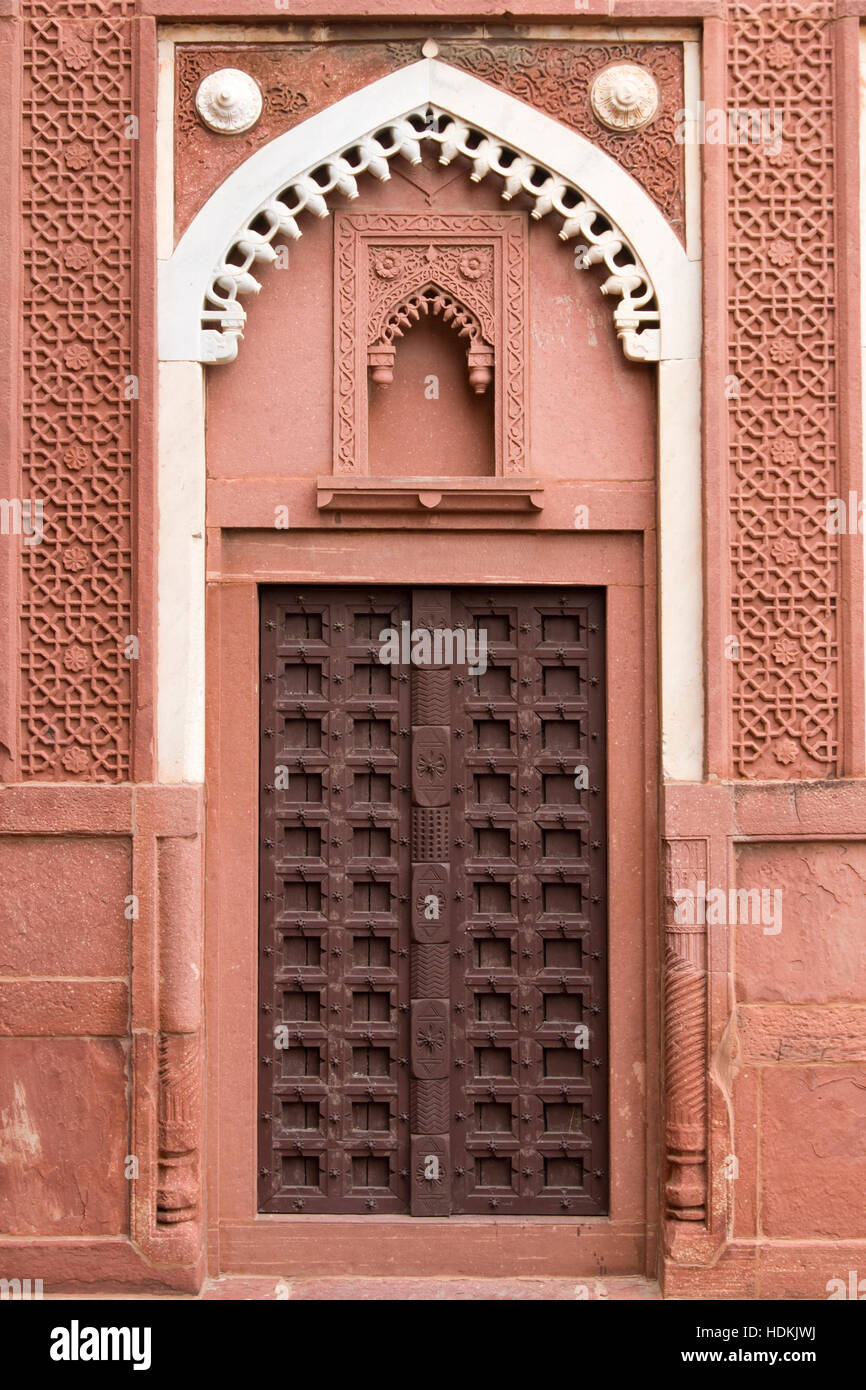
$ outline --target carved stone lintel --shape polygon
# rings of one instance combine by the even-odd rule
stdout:
[[[469,478],[435,479],[435,487],[428,478],[336,478],[326,475],[317,479],[317,505],[320,510],[374,514],[384,512],[421,513],[430,511],[487,514],[538,512],[544,508],[544,484],[538,479]]]

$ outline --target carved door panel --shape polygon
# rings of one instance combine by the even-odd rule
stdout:
[[[259,1040],[260,1104],[260,1209],[270,1211],[327,1212],[400,1212],[408,1207],[409,890],[410,878],[408,814],[410,691],[407,672],[380,664],[378,632],[410,618],[408,595],[386,590],[363,592],[312,589],[307,594],[271,590],[263,596],[260,839],[261,942]]]
[[[575,590],[396,590],[266,592],[262,608],[260,1091],[260,1207],[264,1211],[531,1214],[598,1214],[608,1208],[603,599],[598,593]],[[382,661],[382,630],[401,632],[407,645],[396,660]],[[451,634],[428,654],[410,645],[418,633]]]
[[[484,674],[457,673],[455,688],[452,876],[461,917],[452,954],[452,1151],[454,1155],[452,1212],[512,1214],[597,1213],[608,1209],[607,1113],[606,916],[603,599],[581,590],[456,590],[452,610],[455,622],[487,634],[488,664]]]

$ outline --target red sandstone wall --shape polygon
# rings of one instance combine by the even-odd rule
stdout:
[[[153,229],[155,13],[201,18],[196,0],[157,6],[146,0],[3,0],[0,4],[0,134],[6,167],[23,170],[23,207],[0,206],[0,263],[6,302],[21,311],[0,324],[0,490],[8,498],[40,486],[51,500],[51,540],[38,557],[2,539],[0,638],[0,1064],[2,1272],[70,1287],[84,1282],[195,1285],[201,1275],[201,1211],[168,1233],[158,1222],[160,1098],[181,1082],[198,1162],[200,1098],[195,1059],[158,1066],[161,1040],[200,1037],[195,992],[184,972],[200,939],[199,792],[153,788]],[[829,542],[819,525],[826,498],[858,485],[860,463],[856,89],[859,0],[778,5],[716,0],[590,0],[579,20],[689,19],[703,26],[704,99],[718,106],[781,104],[787,114],[783,155],[763,165],[755,152],[704,148],[707,727],[709,784],[667,791],[664,834],[683,851],[668,880],[779,887],[785,896],[782,932],[715,930],[694,946],[699,1019],[682,1033],[689,1052],[679,1124],[703,1170],[704,1221],[668,1221],[664,1278],[671,1294],[823,1297],[825,1281],[858,1266],[866,1179],[866,985],[862,939],[864,800],[862,589],[859,538]],[[269,323],[303,334],[314,362],[328,353],[326,228],[304,237],[309,277],[277,278],[251,309],[249,338],[236,368],[211,375],[209,405],[221,420],[210,465],[215,474],[284,463],[290,441],[299,476],[325,471],[329,440],[314,431],[317,399],[269,348]],[[585,411],[571,398],[560,412],[541,405],[534,426],[555,472]],[[634,455],[647,477],[646,380],[629,373]],[[220,1],[207,16],[274,19],[265,0]],[[783,639],[794,628],[806,679],[793,690]],[[736,668],[724,659],[726,636],[745,632],[746,659]],[[601,334],[592,361],[611,386],[613,355]],[[127,1152],[141,1156],[144,1176],[133,1191],[120,1167]],[[142,647],[135,667],[118,656],[123,637],[134,628]],[[547,0],[550,20],[574,23],[574,4]],[[141,139],[124,143],[122,118],[138,111]],[[572,350],[579,352],[582,319],[561,326]],[[122,379],[139,377],[138,403],[122,400]],[[357,13],[355,0],[334,0],[329,18]],[[745,388],[733,406],[723,384],[733,372]],[[517,0],[508,17],[538,16],[537,7]],[[139,919],[123,917],[128,894],[139,896]],[[470,12],[500,17],[501,5],[483,2]],[[727,1154],[740,1161],[734,1182],[722,1172]],[[680,1021],[675,1002],[667,1010],[669,1040]],[[785,501],[766,524],[768,495]],[[185,941],[179,961],[159,953]],[[251,420],[252,391],[265,403]],[[371,7],[396,22],[392,5]],[[546,347],[536,336],[536,371]]]
[[[0,911],[0,940],[2,944],[0,999],[0,1073],[8,1162],[0,1202],[0,1227],[9,1234],[114,1235],[128,1232],[128,1190],[123,1175],[127,1121],[130,924],[123,918],[122,903],[131,890],[130,838],[65,839],[23,835],[0,840],[0,876],[7,885]]]

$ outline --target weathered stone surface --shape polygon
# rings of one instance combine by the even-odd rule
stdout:
[[[761,1070],[751,1067],[741,1067],[734,1076],[731,1094],[734,1124],[732,1153],[724,1155],[728,1165],[724,1169],[725,1187],[728,1211],[733,1214],[733,1232],[736,1237],[753,1240],[757,1233],[759,1124],[760,1084]]]
[[[129,991],[126,981],[104,980],[83,981],[55,980],[0,981],[0,1034],[18,1036],[123,1036],[128,1030]]]
[[[866,1281],[862,1248],[853,1241],[812,1241],[801,1245],[788,1241],[766,1241],[759,1249],[755,1297],[759,1299],[790,1300],[796,1299],[827,1300],[833,1292],[839,1297],[840,1285],[831,1281],[842,1281],[846,1301],[851,1297],[852,1287],[856,1288],[858,1301],[866,1300]]]
[[[866,1006],[834,1006],[822,1008],[805,1008],[795,1005],[746,1005],[738,1009],[738,1024],[743,1060],[753,1063],[790,1062],[866,1062]]]
[[[126,1059],[124,1046],[116,1040],[50,1039],[0,1039],[0,1230],[7,1235],[117,1235],[127,1229],[127,1182],[124,1176],[124,1158],[127,1150]]]
[[[863,948],[863,916],[866,897],[866,843],[810,842],[797,844],[777,843],[738,847],[738,888],[782,890],[781,931],[766,935],[762,925],[736,925],[736,982],[738,999],[747,1002],[773,1001],[806,1002],[863,1001],[866,997],[866,952]]]
[[[44,976],[125,975],[129,967],[129,923],[124,916],[125,898],[130,892],[130,842],[124,838],[76,838],[11,836],[0,838],[0,882],[4,883],[0,906],[0,974]]]
[[[767,1067],[762,1080],[761,1151],[761,1225],[767,1235],[781,1237],[825,1237],[838,1240],[866,1238],[866,1067]]]
[[[509,1279],[436,1277],[424,1278],[327,1278],[282,1280],[274,1278],[247,1276],[229,1276],[207,1280],[200,1298],[210,1301],[265,1301],[288,1298],[293,1301],[571,1301],[579,1300],[650,1301],[661,1299],[658,1284],[639,1278],[513,1278]]]

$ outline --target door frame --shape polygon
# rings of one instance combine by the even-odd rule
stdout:
[[[206,1160],[210,1272],[274,1275],[418,1275],[434,1264],[441,1274],[643,1274],[655,1270],[658,1202],[659,1068],[657,642],[655,521],[647,507],[642,530],[627,532],[472,530],[341,531],[339,546],[332,531],[216,531],[212,537],[207,595],[206,771],[208,790],[205,985],[208,1032]],[[607,672],[610,1121],[610,1215],[606,1217],[460,1217],[265,1215],[257,1213],[257,1147],[259,584],[381,584],[385,554],[389,583],[409,587],[448,585],[601,587],[607,591]]]

